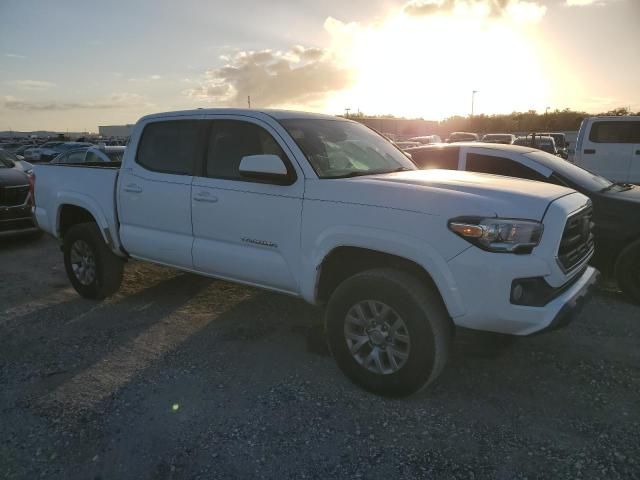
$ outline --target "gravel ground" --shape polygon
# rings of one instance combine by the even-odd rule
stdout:
[[[587,478],[640,479],[640,307],[626,303],[615,291],[601,291],[591,301],[580,318],[566,329],[540,336],[516,339],[464,331],[457,334],[453,355],[441,378],[428,390],[404,400],[383,399],[361,391],[342,376],[311,326],[322,313],[296,299],[136,262],[128,263],[120,294],[101,304],[79,298],[68,284],[56,242],[48,238],[0,243],[0,478],[129,479],[228,478]]]

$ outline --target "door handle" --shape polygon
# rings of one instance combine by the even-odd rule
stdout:
[[[124,187],[124,189],[125,191],[133,193],[140,193],[144,190],[139,185],[133,184],[129,184]]]
[[[585,149],[584,152],[584,154],[595,154],[596,152],[596,150],[594,149]]]
[[[218,201],[217,197],[212,195],[208,192],[206,191],[202,191],[204,192],[199,192],[193,196],[195,201],[204,202],[214,203]]]

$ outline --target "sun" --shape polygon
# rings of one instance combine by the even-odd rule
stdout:
[[[547,88],[540,59],[540,43],[534,40],[530,30],[527,26],[510,18],[495,18],[473,14],[462,15],[455,13],[422,17],[411,17],[400,12],[392,15],[379,24],[366,27],[345,25],[334,48],[340,50],[340,61],[356,75],[352,87],[330,98],[326,106],[328,111],[342,111],[345,107],[370,113],[439,119],[455,114],[468,115],[471,107],[471,91],[477,89],[476,113],[493,113],[544,108]]]

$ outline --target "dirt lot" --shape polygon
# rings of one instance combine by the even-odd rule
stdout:
[[[579,320],[560,332],[514,340],[466,331],[458,333],[452,358],[440,380],[427,391],[404,400],[383,399],[360,391],[342,376],[310,327],[322,313],[295,299],[134,262],[128,264],[122,291],[107,302],[97,303],[79,298],[68,284],[56,242],[47,239],[0,243],[0,478],[156,479],[173,478],[578,478],[640,478],[640,308],[624,302],[615,292],[599,292]]]

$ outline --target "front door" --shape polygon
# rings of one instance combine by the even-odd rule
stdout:
[[[210,122],[205,161],[200,175],[193,178],[192,208],[194,239],[193,256],[195,270],[208,274],[294,293],[298,291],[298,280],[296,276],[299,259],[300,231],[304,178],[287,147],[269,125],[258,120],[237,119],[230,115]],[[238,164],[245,155],[274,154],[283,159],[289,171],[290,180],[287,185],[252,180],[241,177]]]

